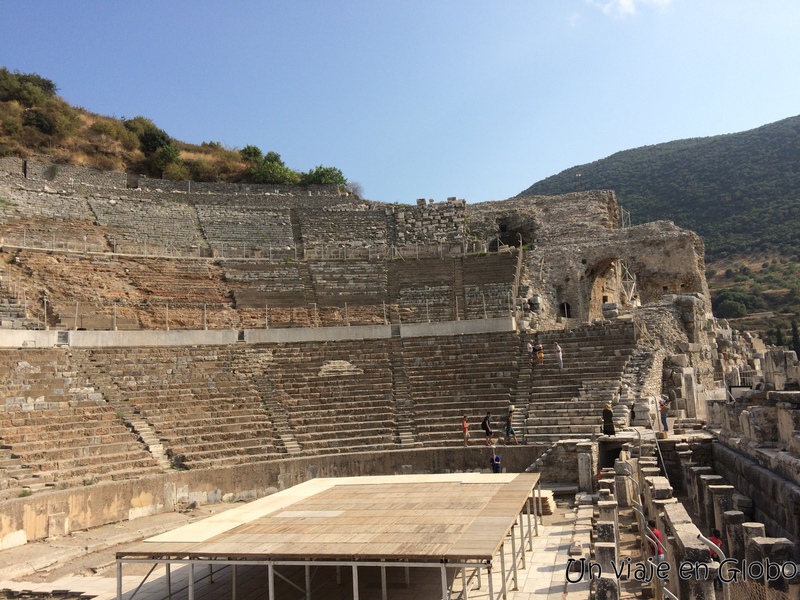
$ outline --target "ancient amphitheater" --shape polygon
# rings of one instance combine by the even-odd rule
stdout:
[[[609,191],[469,204],[455,198],[404,205],[367,201],[332,186],[302,188],[171,182],[3,157],[0,161],[0,356],[0,587],[7,594],[106,597],[74,583],[34,587],[31,577],[54,566],[47,549],[90,532],[104,532],[207,507],[239,503],[235,509],[163,534],[117,548],[112,597],[205,598],[633,598],[800,598],[800,448],[800,370],[795,354],[730,328],[711,314],[700,238],[665,221],[634,226]],[[647,518],[663,533],[665,578],[638,576],[654,544]],[[727,564],[719,570],[704,539],[718,528]],[[782,569],[777,577],[745,569],[766,559]],[[488,447],[479,425],[489,411],[496,435]],[[603,408],[610,404],[615,435],[603,434]],[[505,443],[504,423],[509,415],[519,443]],[[143,562],[159,569],[150,582],[134,568]],[[658,401],[670,398],[664,432]],[[502,474],[491,473],[492,455],[502,456]],[[460,422],[465,414],[472,434],[465,445]],[[544,360],[530,356],[529,343],[543,346]]]

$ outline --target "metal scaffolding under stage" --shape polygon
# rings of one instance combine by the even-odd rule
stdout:
[[[117,599],[123,600],[122,581],[124,564],[144,563],[152,565],[150,572],[126,600],[132,600],[158,565],[166,565],[164,598],[173,598],[171,566],[189,565],[188,600],[196,600],[195,585],[197,567],[208,567],[210,579],[227,569],[231,587],[217,596],[221,600],[237,600],[237,590],[244,567],[266,567],[265,587],[261,597],[276,599],[276,580],[312,598],[311,572],[324,567],[335,567],[336,582],[341,585],[343,570],[351,570],[353,600],[359,599],[359,572],[371,568],[379,570],[382,599],[388,600],[387,571],[402,570],[408,587],[412,569],[437,569],[440,575],[442,598],[448,598],[453,579],[459,574],[466,599],[473,581],[480,590],[485,573],[490,598],[505,597],[510,579],[512,589],[517,589],[517,566],[526,567],[526,548],[530,550],[541,519],[541,497],[538,474],[496,474],[464,473],[457,474],[360,477],[313,479],[302,484],[152,538],[117,553]],[[495,595],[492,573],[499,558],[500,590]],[[298,582],[285,575],[287,569],[302,570]],[[506,565],[506,543],[511,544],[511,568]]]

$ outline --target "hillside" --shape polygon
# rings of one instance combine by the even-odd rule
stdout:
[[[211,141],[195,145],[176,140],[146,117],[138,116],[130,119],[102,116],[79,107],[73,107],[57,95],[58,87],[54,82],[34,73],[11,72],[0,66],[0,156],[38,157],[61,164],[89,166],[102,170],[144,174],[152,177],[205,182],[235,182],[289,184],[332,184],[349,185],[339,168],[320,166],[302,173],[286,166],[277,152],[271,151],[265,153],[255,145],[248,145],[241,149],[223,147],[222,143]]]
[[[613,189],[622,207],[630,212],[632,224],[667,219],[700,234],[705,242],[710,287],[716,310],[726,300],[721,316],[739,317],[747,313],[774,311],[779,314],[769,322],[763,320],[752,322],[760,329],[786,327],[800,315],[800,115],[740,133],[682,140],[623,151],[592,163],[576,166],[534,184],[518,196],[575,192],[579,177],[582,189]]]

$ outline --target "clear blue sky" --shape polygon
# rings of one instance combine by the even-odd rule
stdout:
[[[250,144],[279,153],[289,167],[304,171],[320,164],[339,167],[348,179],[360,183],[368,199],[412,204],[416,198],[464,198],[470,202],[504,199],[557,172],[626,149],[678,139],[737,132],[800,114],[800,0],[436,0],[134,1],[0,0],[0,66],[26,73],[35,72],[56,82],[64,100],[100,114],[121,117],[147,116],[174,138],[191,143],[215,141],[237,149]]]

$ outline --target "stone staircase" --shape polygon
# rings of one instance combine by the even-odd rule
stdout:
[[[548,446],[557,440],[573,437],[586,438],[601,432],[602,410],[605,403],[613,403],[618,399],[622,377],[626,366],[635,349],[635,341],[632,324],[594,326],[563,332],[539,332],[540,338],[545,350],[545,365],[538,365],[535,360],[531,370],[525,429],[525,443]],[[553,342],[557,340],[563,350],[564,369],[558,370],[553,352]]]
[[[396,440],[399,445],[409,447],[422,445],[416,440],[417,432],[414,417],[414,406],[409,389],[408,377],[405,371],[402,343],[398,338],[393,338],[389,346],[392,371],[393,394],[395,405],[396,423]]]
[[[403,339],[403,359],[413,402],[418,441],[426,445],[463,445],[460,426],[462,416],[467,415],[471,431],[479,431],[479,424],[486,412],[491,410],[494,424],[498,426],[516,397],[515,389],[518,376],[518,335],[514,332],[414,338]]]

